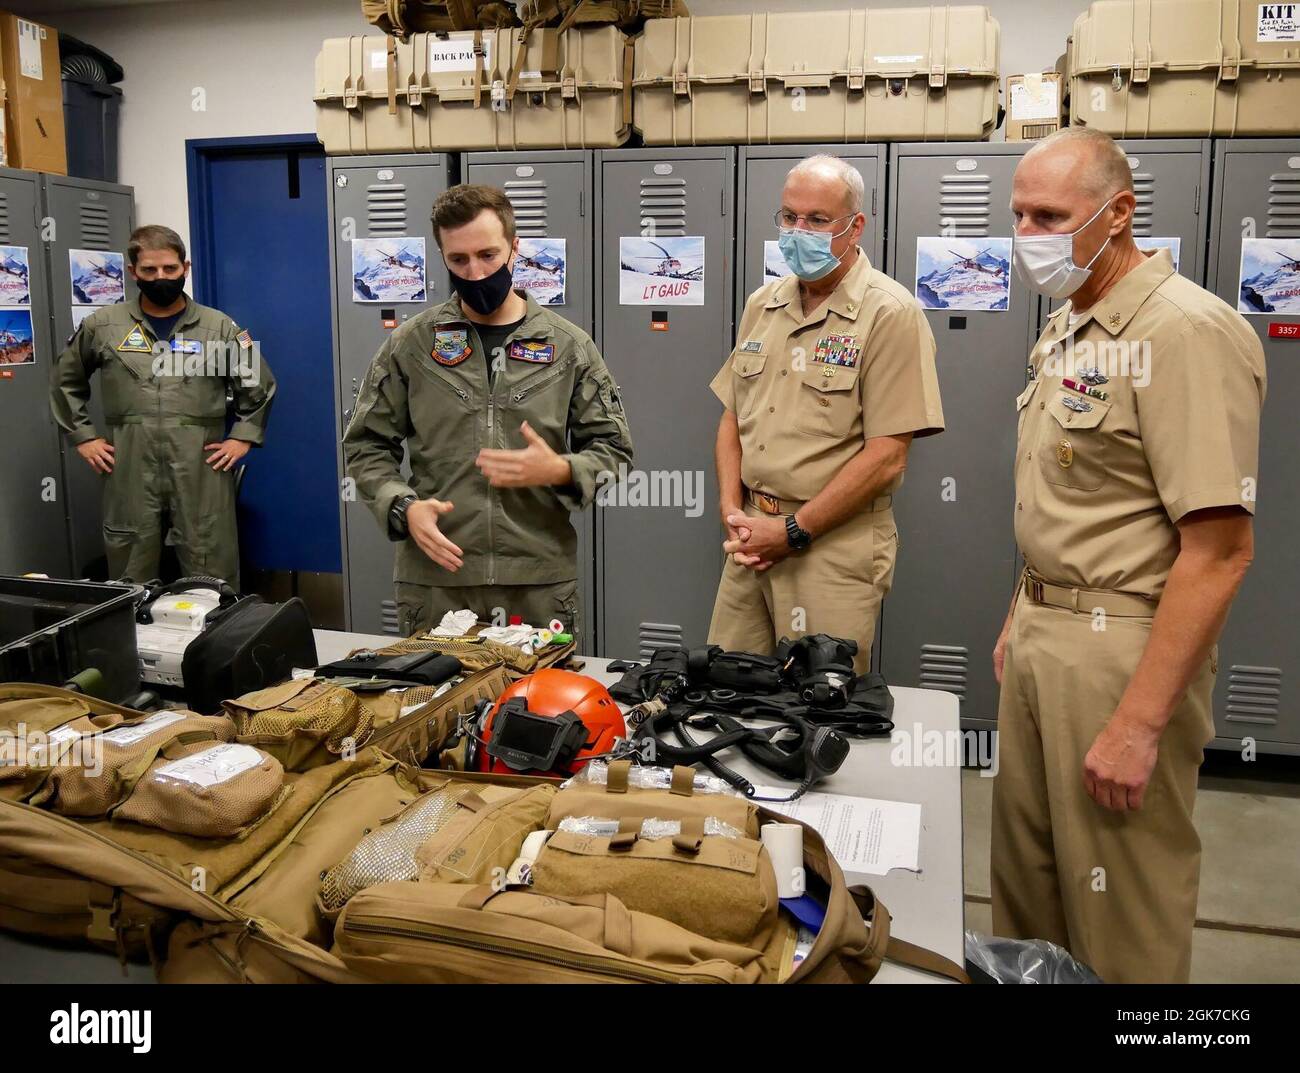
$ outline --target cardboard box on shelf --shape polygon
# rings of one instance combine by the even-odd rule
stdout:
[[[8,166],[61,174],[67,174],[67,163],[58,33],[54,29],[6,12],[0,12],[0,66],[5,84],[4,123]]]
[[[1007,91],[1006,141],[1037,140],[1061,128],[1061,106],[1060,102],[1061,76],[1056,70],[1042,73],[1035,72],[1007,76]]]

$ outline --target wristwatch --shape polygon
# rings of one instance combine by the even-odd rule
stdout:
[[[388,515],[391,530],[402,537],[406,537],[409,533],[407,525],[407,511],[411,503],[415,502],[417,497],[409,494],[400,497],[393,502]]]
[[[791,549],[798,551],[807,548],[812,542],[812,534],[801,528],[795,520],[795,515],[786,515],[785,522],[788,543]]]

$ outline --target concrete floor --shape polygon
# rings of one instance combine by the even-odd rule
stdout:
[[[1300,982],[1300,758],[1264,758],[1249,766],[1226,754],[1212,754],[1202,770],[1194,817],[1203,844],[1197,927],[1194,935],[1192,983]],[[964,862],[967,929],[990,934],[989,844],[993,779],[982,778],[976,770],[963,771]]]

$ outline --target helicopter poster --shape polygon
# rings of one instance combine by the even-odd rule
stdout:
[[[426,258],[424,237],[411,238],[356,239],[352,243],[353,301],[358,303],[379,302],[426,302]]]
[[[1181,241],[1180,237],[1173,237],[1135,237],[1134,241],[1139,250],[1146,251],[1165,249],[1169,250],[1175,273],[1179,270],[1179,263]]]
[[[549,238],[521,238],[513,274],[513,285],[531,295],[541,306],[563,305],[566,300],[566,279],[567,271],[566,240]]]
[[[0,309],[0,366],[23,365],[35,364],[33,323],[30,309],[7,309]]]
[[[763,282],[767,283],[791,274],[793,274],[779,248],[779,242],[774,240],[764,240],[764,267]]]
[[[976,311],[1005,311],[1009,306],[1011,238],[983,238],[976,240],[931,236],[918,238],[917,246],[915,295],[924,308]]]
[[[661,306],[672,305],[703,305],[705,297],[705,240],[703,236],[667,237],[621,236],[620,241],[620,304]]]
[[[1300,239],[1243,238],[1239,282],[1238,311],[1248,314],[1272,313],[1287,314],[1300,314]]]
[[[30,290],[28,248],[24,246],[0,246],[0,306],[28,306],[31,300]]]
[[[124,257],[121,253],[72,249],[69,254],[73,304],[99,306],[125,302]]]

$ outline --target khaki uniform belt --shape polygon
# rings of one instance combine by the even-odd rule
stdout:
[[[782,499],[744,487],[746,500],[759,510],[770,515],[793,515],[807,502]],[[866,511],[873,512],[888,509],[892,504],[892,495],[886,495],[877,498],[868,505]]]
[[[1124,617],[1150,617],[1155,615],[1157,602],[1138,595],[1094,590],[1054,584],[1038,578],[1026,571],[1023,586],[1026,597],[1034,602],[1065,609],[1078,613],[1090,614],[1099,608],[1108,614]]]

